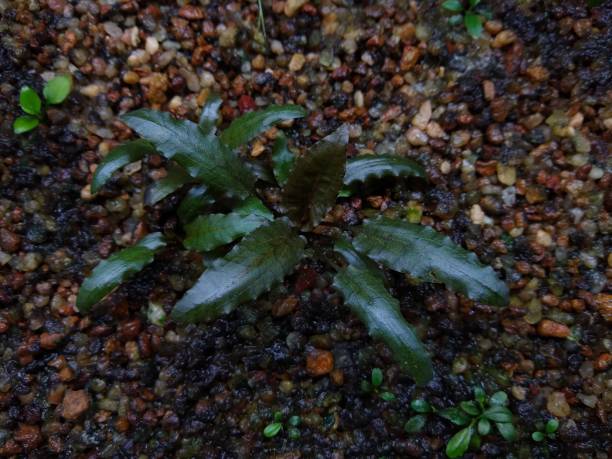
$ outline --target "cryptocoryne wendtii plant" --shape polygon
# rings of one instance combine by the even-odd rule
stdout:
[[[279,133],[272,152],[273,175],[247,166],[250,161],[241,160],[237,150],[277,122],[303,117],[306,111],[295,105],[273,106],[243,115],[218,134],[220,98],[211,96],[204,107],[199,123],[175,119],[167,113],[141,109],[122,116],[122,120],[142,137],[118,147],[106,156],[95,172],[91,188],[96,193],[116,170],[149,154],[158,153],[169,159],[168,176],[156,182],[145,192],[145,203],[154,204],[180,188],[190,187],[177,212],[186,232],[182,243],[186,249],[204,252],[224,250],[224,254],[209,264],[195,284],[175,305],[171,317],[178,322],[197,322],[216,318],[249,301],[254,300],[293,271],[311,243],[309,235],[322,221],[335,202],[341,189],[386,176],[411,176],[425,178],[424,170],[418,163],[396,155],[366,155],[347,160],[348,128],[344,126],[314,144],[305,155],[296,156],[289,150],[287,139]],[[372,336],[385,342],[402,368],[420,384],[428,382],[434,373],[428,354],[401,313],[398,301],[387,291],[383,269],[396,270],[426,282],[442,282],[474,300],[499,305],[507,301],[507,289],[491,268],[481,265],[476,257],[431,228],[397,219],[378,217],[367,220],[332,240],[337,259],[332,265],[337,269],[333,285],[354,313],[364,322]],[[168,241],[160,232],[146,236],[133,246],[119,251],[100,263],[82,285],[77,298],[77,308],[84,313],[115,289],[121,282],[142,269]],[[281,203],[269,208],[258,186],[263,179],[281,188]]]

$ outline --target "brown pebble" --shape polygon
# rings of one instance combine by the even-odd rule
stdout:
[[[607,322],[612,322],[612,294],[601,293],[596,295],[595,295],[593,299],[595,306],[597,310]]]
[[[49,333],[45,332],[40,335],[40,344],[43,349],[50,350],[54,349],[59,343],[62,340],[63,336],[61,333]]]
[[[278,317],[282,317],[291,314],[295,309],[298,303],[298,298],[292,295],[282,300],[275,303],[272,307],[272,312],[273,316]]]
[[[594,369],[597,371],[605,371],[609,368],[612,363],[612,354],[608,353],[602,353],[597,359],[594,364]]]
[[[121,323],[118,328],[118,334],[121,340],[132,340],[136,338],[140,332],[141,328],[141,320],[137,319],[126,321]]]
[[[4,251],[10,253],[16,252],[20,248],[21,242],[21,237],[18,235],[4,228],[0,229],[0,248]]]
[[[565,325],[548,319],[544,319],[538,324],[537,329],[539,335],[549,337],[563,338],[567,338],[570,334],[570,329]]]
[[[534,81],[539,82],[546,81],[549,77],[549,73],[547,69],[542,66],[532,66],[526,69],[526,73],[529,78]]]
[[[343,385],[344,381],[344,374],[342,370],[338,369],[334,369],[330,374],[330,377],[333,383],[338,386]]]
[[[513,31],[509,30],[504,30],[495,36],[491,46],[494,48],[500,48],[506,46],[515,42],[517,37]]]
[[[329,373],[333,370],[334,362],[333,354],[329,351],[315,349],[308,354],[307,359],[307,369],[309,373],[313,376],[321,376]]]
[[[42,436],[39,427],[37,426],[25,424],[19,424],[19,427],[15,433],[14,438],[17,442],[21,443],[26,450],[31,450],[39,446],[42,442]]]
[[[189,20],[198,20],[204,18],[204,13],[201,8],[191,5],[185,5],[180,8],[178,12],[179,16]]]
[[[70,390],[65,393],[62,405],[62,415],[65,419],[72,420],[76,420],[89,408],[90,402],[89,396],[85,390],[80,390],[74,391]]]

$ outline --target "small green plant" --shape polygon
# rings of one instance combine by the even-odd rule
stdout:
[[[265,25],[265,19],[264,10],[262,2],[262,0],[257,0],[258,12],[258,27],[263,38],[263,42],[267,44],[267,35]]]
[[[159,153],[169,160],[168,175],[145,191],[145,204],[153,205],[179,189],[186,188],[186,194],[176,211],[185,235],[155,233],[101,261],[81,286],[77,298],[77,309],[85,313],[154,259],[155,254],[169,243],[210,255],[203,274],[175,305],[170,318],[178,322],[191,323],[214,319],[249,301],[253,301],[292,272],[307,253],[325,262],[336,272],[333,287],[344,297],[345,303],[366,326],[373,337],[387,343],[400,367],[420,384],[426,384],[433,375],[432,364],[426,350],[402,315],[399,303],[387,290],[384,269],[410,274],[416,280],[444,283],[475,301],[504,306],[508,299],[508,289],[491,268],[481,264],[474,255],[429,227],[381,216],[367,219],[354,229],[330,218],[321,224],[329,209],[335,205],[342,187],[358,193],[360,184],[384,177],[425,177],[425,172],[418,163],[396,155],[366,155],[347,160],[348,127],[344,126],[314,144],[305,155],[297,156],[289,149],[287,140],[281,133],[273,145],[269,164],[258,160],[242,160],[239,149],[277,122],[303,117],[306,110],[294,105],[273,106],[238,117],[222,132],[218,133],[220,98],[214,95],[203,108],[199,123],[176,119],[165,113],[143,109],[122,115],[122,120],[143,138],[119,146],[106,156],[95,171],[90,190],[96,194],[117,170],[150,154]],[[281,203],[265,201],[270,187],[276,187]]]
[[[421,432],[425,425],[427,420],[427,414],[435,412],[435,410],[426,400],[422,399],[416,399],[411,402],[410,408],[418,414],[412,417],[406,422],[404,426],[404,430],[409,433],[416,433]]]
[[[362,389],[366,392],[371,392],[375,394],[385,401],[389,402],[395,400],[396,398],[394,394],[383,387],[383,379],[384,379],[382,370],[379,368],[373,368],[371,374],[370,381],[362,381]]]
[[[456,25],[462,22],[470,36],[473,38],[478,38],[482,35],[484,18],[491,14],[481,5],[481,0],[469,0],[467,8],[464,6],[465,2],[461,0],[447,0],[442,3],[442,8],[454,14],[449,19],[449,23],[452,25]]]
[[[15,134],[22,134],[30,131],[37,127],[44,116],[42,100],[33,88],[25,86],[20,89],[19,99],[20,107],[26,114],[18,117],[13,124],[13,130]],[[70,93],[72,83],[69,76],[61,75],[52,79],[45,84],[43,88],[43,97],[47,105],[54,105],[62,103]]]
[[[454,424],[465,427],[451,437],[446,448],[446,453],[449,458],[457,458],[462,456],[470,446],[476,449],[480,447],[480,438],[491,433],[493,423],[504,439],[514,442],[517,438],[517,433],[512,421],[513,417],[511,411],[507,408],[508,400],[507,393],[500,391],[495,393],[487,399],[485,392],[480,388],[474,388],[474,400],[460,402],[459,406],[439,411],[438,414]]]
[[[531,436],[534,441],[538,442],[542,442],[547,439],[555,439],[557,431],[559,427],[559,421],[555,418],[548,420],[544,427],[543,431],[538,430],[533,432]]]
[[[283,417],[281,412],[275,412],[274,415],[273,422],[269,424],[265,427],[263,431],[263,435],[268,438],[272,438],[279,434],[284,428]],[[300,432],[298,428],[301,422],[301,418],[297,415],[293,415],[288,419],[287,423],[288,425],[287,434],[289,438],[294,440],[300,438]]]

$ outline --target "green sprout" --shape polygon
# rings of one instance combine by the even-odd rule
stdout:
[[[362,381],[362,389],[366,392],[372,392],[378,396],[385,401],[390,402],[396,399],[394,394],[384,389],[382,385],[383,383],[383,371],[379,368],[374,368],[371,373],[370,382],[366,381]]]
[[[22,134],[30,131],[37,127],[43,118],[42,103],[41,99],[34,89],[28,86],[23,86],[20,91],[19,98],[19,104],[25,115],[20,116],[13,122],[13,130],[15,134]],[[67,97],[70,92],[72,84],[70,76],[60,75],[47,82],[43,89],[43,96],[47,105],[54,105],[62,103]]]
[[[484,18],[490,16],[490,13],[482,7],[481,0],[469,0],[468,7],[466,8],[461,0],[447,0],[442,3],[442,8],[454,14],[449,19],[449,23],[452,25],[459,25],[462,21],[467,31],[472,38],[478,38],[482,35]]]
[[[556,433],[559,427],[559,421],[555,418],[549,420],[544,427],[544,430],[542,431],[539,430],[532,433],[531,437],[534,441],[538,442],[542,442],[547,439],[553,439],[556,437]]]
[[[268,438],[272,438],[279,434],[284,428],[283,417],[282,413],[278,411],[274,413],[273,422],[269,424],[265,427],[263,431],[263,435]],[[288,419],[287,423],[289,426],[287,430],[287,434],[291,440],[299,439],[300,435],[299,429],[296,428],[301,424],[301,419],[298,415],[293,415]]]

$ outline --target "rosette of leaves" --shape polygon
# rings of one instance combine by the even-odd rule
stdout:
[[[320,225],[329,209],[335,204],[341,189],[355,191],[357,185],[384,177],[403,176],[426,177],[423,168],[413,161],[396,155],[360,156],[347,161],[348,128],[344,126],[316,142],[300,156],[289,148],[287,140],[281,133],[273,145],[269,164],[240,158],[240,148],[275,123],[304,116],[306,112],[301,107],[290,105],[270,107],[238,117],[223,132],[218,132],[220,99],[213,96],[205,105],[199,123],[176,119],[165,113],[143,109],[123,115],[122,120],[142,137],[119,147],[109,153],[95,171],[91,187],[95,194],[120,168],[149,154],[159,153],[169,160],[168,175],[146,190],[147,204],[151,205],[182,188],[188,189],[176,211],[184,225],[185,237],[179,241],[186,249],[222,255],[209,264],[201,276],[174,307],[170,318],[179,322],[195,322],[214,319],[244,303],[254,300],[293,271],[311,246],[312,230]],[[428,282],[442,282],[474,300],[499,305],[507,302],[507,288],[490,267],[483,266],[473,255],[430,228],[400,220],[379,217],[367,220],[358,227],[329,232],[341,237],[326,236],[328,247],[335,249],[336,259],[330,266],[336,270],[334,287],[344,298],[346,304],[364,323],[373,337],[386,342],[400,366],[420,384],[425,384],[433,376],[432,366],[426,350],[402,315],[399,303],[386,289],[384,269],[394,270]],[[87,312],[122,282],[151,260],[160,245],[124,249],[101,263],[81,287],[77,301],[78,310]],[[281,202],[270,204],[263,199],[262,186],[279,187]]]
[[[60,75],[46,82],[43,88],[43,95],[44,103],[34,89],[29,86],[24,86],[20,89],[19,100],[20,107],[25,114],[16,118],[13,124],[13,130],[15,134],[23,134],[36,128],[44,117],[44,105],[56,105],[62,103],[68,96],[71,90],[72,82],[70,76],[64,75]]]
[[[445,0],[442,4],[442,8],[452,14],[447,21],[452,25],[457,25],[463,23],[469,35],[473,38],[478,38],[482,35],[483,27],[483,22],[487,19],[491,19],[491,13],[486,7],[482,5],[481,0],[452,0]]]
[[[449,458],[457,458],[462,456],[470,447],[477,450],[480,446],[481,437],[491,434],[494,426],[502,437],[508,441],[514,441],[519,437],[513,424],[513,416],[508,407],[508,398],[505,392],[499,391],[487,398],[485,392],[480,388],[474,388],[474,400],[460,402],[459,406],[439,411],[436,413],[454,424],[464,427],[452,436],[447,444],[446,453]]]

